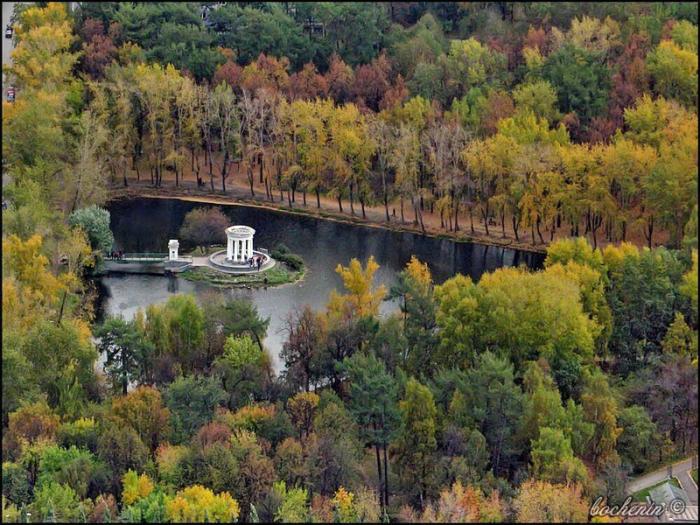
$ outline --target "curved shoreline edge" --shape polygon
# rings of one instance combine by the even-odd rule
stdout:
[[[192,195],[180,193],[175,193],[163,195],[140,191],[133,191],[126,188],[109,190],[107,202],[128,199],[144,198],[150,199],[176,200],[206,204],[228,206],[238,206],[264,209],[277,212],[297,215],[359,226],[381,229],[401,233],[409,233],[439,239],[450,240],[454,242],[479,244],[483,245],[522,251],[542,255],[546,254],[546,246],[538,247],[511,240],[507,243],[500,243],[490,237],[472,236],[466,234],[456,235],[451,232],[442,232],[438,233],[428,230],[424,233],[418,228],[408,225],[391,225],[335,212],[324,211],[320,212],[309,208],[292,208],[274,203],[269,203],[251,199],[244,199],[237,197],[227,197],[212,195]]]

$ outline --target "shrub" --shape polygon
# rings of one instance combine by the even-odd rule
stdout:
[[[289,266],[292,270],[296,271],[300,271],[303,269],[304,265],[303,259],[299,256],[290,252],[288,248],[284,244],[279,244],[271,253],[272,258],[278,261],[283,262]]]
[[[77,210],[71,214],[68,221],[71,227],[79,227],[86,233],[91,245],[94,250],[99,250],[105,253],[111,250],[114,242],[114,238],[110,226],[110,213],[106,210],[93,205],[89,207]]]
[[[202,246],[226,242],[225,230],[229,224],[229,220],[219,208],[196,208],[186,214],[179,234],[182,239],[194,245]]]

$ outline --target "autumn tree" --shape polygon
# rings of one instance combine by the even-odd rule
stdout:
[[[396,172],[395,184],[400,195],[401,209],[401,220],[404,224],[404,198],[410,197],[414,213],[414,226],[420,224],[422,230],[425,231],[420,206],[419,194],[421,190],[419,175],[420,147],[419,136],[416,130],[408,125],[401,125],[397,131],[393,146],[390,164]]]
[[[688,106],[692,107],[697,105],[697,97],[698,91],[697,76],[698,58],[697,51],[682,48],[672,41],[663,39],[658,46],[647,55],[646,65],[652,79],[654,92],[661,96],[679,101]]]
[[[319,401],[318,395],[312,392],[303,392],[297,394],[288,401],[287,405],[287,409],[290,414],[292,421],[299,433],[299,439],[301,440],[309,435],[312,429],[313,420]]]
[[[581,396],[581,403],[583,407],[588,421],[594,424],[595,428],[591,443],[590,454],[591,459],[599,466],[619,460],[615,447],[618,438],[622,430],[617,424],[619,406],[614,391],[610,386],[607,378],[598,368],[590,372],[586,371],[583,376],[583,386]]]
[[[428,388],[412,378],[407,382],[404,399],[399,402],[401,425],[395,446],[401,475],[404,482],[410,481],[416,485],[409,491],[416,496],[422,507],[425,503],[431,483],[430,478],[434,461],[434,455],[437,447],[436,434],[436,409],[432,393]]]
[[[326,325],[324,317],[313,312],[310,307],[306,306],[298,314],[290,313],[287,320],[288,339],[283,345],[280,355],[286,365],[286,372],[285,376],[290,384],[299,386],[308,392],[311,385],[316,383],[319,378],[316,370],[319,351],[319,347],[324,344],[325,340]]]
[[[588,503],[582,497],[580,485],[556,485],[541,481],[528,480],[522,485],[518,494],[514,501],[517,522],[538,521],[547,522],[580,521],[586,521],[588,517]]]
[[[179,234],[181,238],[195,245],[202,246],[211,246],[212,244],[221,243],[225,240],[224,235],[224,231],[229,223],[229,219],[224,215],[220,208],[213,208],[196,208],[190,211],[186,214]]]
[[[145,386],[140,386],[122,397],[114,399],[112,403],[112,409],[114,414],[123,424],[131,426],[137,432],[144,443],[149,446],[151,451],[155,451],[160,442],[168,434],[170,413],[168,409],[163,406],[161,395],[159,391],[153,387]]]
[[[372,287],[374,276],[379,267],[371,255],[364,268],[358,259],[351,259],[349,266],[345,267],[339,264],[336,269],[342,280],[347,293],[341,294],[334,290],[330,293],[328,308],[331,318],[360,318],[366,316],[377,316],[378,308],[386,293],[385,286]]]

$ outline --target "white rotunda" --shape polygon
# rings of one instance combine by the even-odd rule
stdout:
[[[242,225],[235,225],[226,228],[227,241],[226,260],[235,263],[244,263],[253,257],[253,237],[255,233],[254,229],[250,227]]]

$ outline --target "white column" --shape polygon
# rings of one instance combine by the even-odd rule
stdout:
[[[231,260],[233,256],[233,241],[231,237],[227,235],[227,252],[226,259]]]
[[[247,249],[248,257],[249,258],[253,256],[252,245],[252,238],[248,238],[246,241],[247,245]]]
[[[179,242],[176,240],[170,240],[168,245],[169,247],[169,261],[173,261],[178,259],[178,254]]]
[[[233,259],[235,262],[238,258],[238,240],[234,240],[233,245]]]

